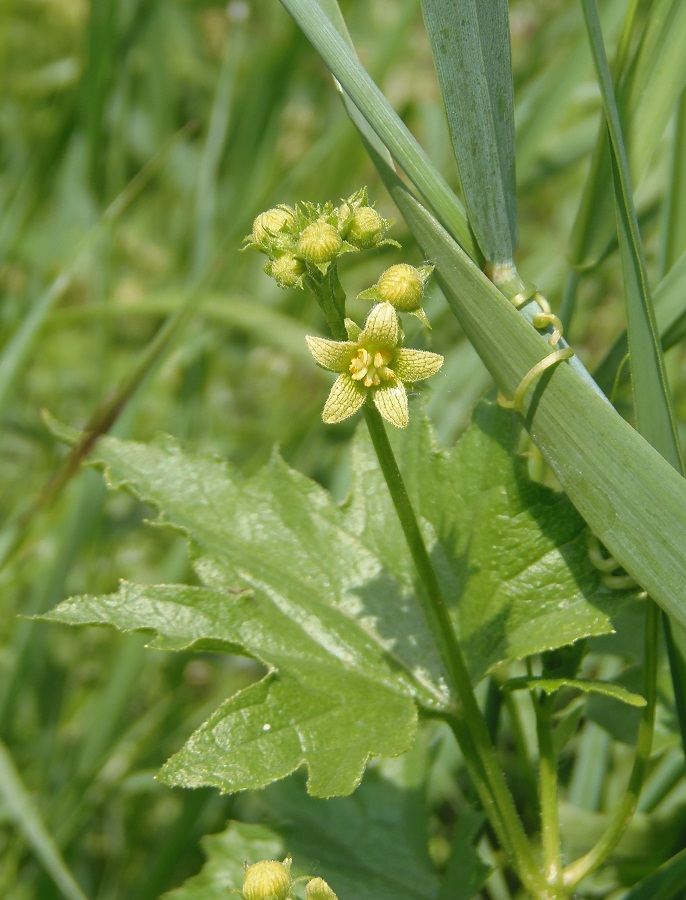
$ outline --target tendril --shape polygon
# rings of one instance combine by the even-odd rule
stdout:
[[[511,302],[515,308],[519,309],[532,300],[536,302],[542,311],[535,314],[531,322],[537,330],[542,330],[552,326],[552,331],[548,337],[548,343],[553,348],[551,353],[532,367],[521,380],[511,400],[505,397],[502,393],[498,393],[498,402],[501,407],[520,410],[527,392],[533,383],[548,369],[557,364],[574,356],[574,350],[568,347],[557,349],[557,345],[562,337],[563,327],[559,318],[553,313],[547,300],[538,290],[534,284],[528,283],[521,291],[511,298]]]

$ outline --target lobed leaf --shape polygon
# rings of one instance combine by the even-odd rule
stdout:
[[[279,457],[247,481],[218,459],[186,453],[170,438],[149,446],[104,437],[96,451],[112,486],[125,486],[161,510],[157,521],[181,530],[190,539],[193,563],[203,585],[123,586],[115,595],[75,598],[63,603],[45,618],[75,624],[109,624],[126,631],[152,631],[154,647],[175,650],[190,648],[247,654],[264,664],[267,677],[226,701],[166,766],[161,776],[171,783],[189,786],[212,784],[226,792],[261,787],[305,765],[311,791],[321,797],[352,792],[370,755],[398,755],[410,747],[416,728],[416,704],[439,711],[450,705],[437,656],[415,597],[421,589],[366,432],[359,433],[353,455],[353,487],[348,502],[338,507],[320,486],[287,467]],[[563,495],[529,481],[525,460],[515,453],[521,429],[517,416],[487,403],[477,410],[473,425],[453,450],[438,450],[428,423],[418,413],[397,447],[398,455],[474,679],[495,665],[612,629],[610,618],[633,594],[606,590],[586,554],[585,524]]]

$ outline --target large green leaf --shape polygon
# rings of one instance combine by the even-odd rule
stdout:
[[[124,583],[115,595],[73,598],[46,617],[71,624],[109,624],[126,631],[152,630],[156,647],[176,650],[188,647],[246,653],[270,670],[264,679],[226,701],[167,764],[162,776],[172,783],[193,786],[209,783],[227,791],[261,787],[306,765],[310,790],[321,797],[348,793],[358,784],[368,755],[397,755],[409,748],[415,732],[415,703],[438,710],[450,704],[437,657],[415,599],[418,586],[408,551],[367,437],[359,436],[353,457],[353,488],[348,503],[338,507],[322,488],[286,466],[279,456],[246,482],[218,459],[186,454],[170,439],[149,446],[104,438],[96,451],[112,485],[125,485],[160,509],[159,522],[182,530],[191,540],[194,564],[203,586],[137,586]],[[474,679],[494,665],[612,630],[610,616],[632,595],[606,590],[586,554],[585,525],[563,495],[529,481],[525,460],[515,454],[521,430],[516,415],[486,403],[453,451],[437,450],[429,427],[419,413],[398,440],[399,458]]]
[[[605,589],[587,556],[585,526],[564,495],[530,481],[525,458],[516,453],[522,432],[519,417],[488,402],[477,406],[471,426],[451,451],[438,450],[428,424],[417,419],[408,433],[394,435],[395,449],[413,505],[425,524],[426,540],[457,627],[470,672],[475,680],[496,664],[525,657],[555,644],[560,647],[583,635],[606,632],[611,616],[630,596]],[[400,528],[392,513],[390,498],[371,458],[366,437],[360,432],[354,452],[352,497],[345,507],[353,522],[361,522],[363,542],[399,574],[398,561],[394,548],[401,542]],[[411,579],[410,557],[404,559],[403,579]]]
[[[507,0],[421,0],[425,18],[470,222],[484,256],[496,265],[511,265],[517,237],[513,92]]]

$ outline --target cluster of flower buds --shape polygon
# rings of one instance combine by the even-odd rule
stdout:
[[[330,202],[322,205],[304,202],[292,207],[281,205],[260,214],[254,221],[252,233],[244,239],[245,247],[254,247],[269,257],[264,269],[282,288],[303,287],[303,280],[307,275],[324,276],[341,254],[374,248],[386,244],[400,247],[396,242],[386,238],[386,234],[393,224],[393,220],[383,218],[369,202],[366,188],[362,188],[335,208]]]
[[[261,861],[246,867],[242,890],[234,893],[239,893],[243,900],[292,900],[294,885],[300,881],[307,881],[305,892],[305,900],[337,900],[337,896],[327,883],[321,877],[292,879],[290,871],[292,860],[290,856],[281,862],[270,860]]]
[[[398,313],[416,316],[426,327],[430,326],[422,305],[425,289],[434,267],[430,265],[414,266],[402,262],[386,269],[373,286],[360,293],[357,299],[371,300],[374,304],[362,329],[350,319],[344,319],[348,340],[338,341],[312,336],[305,338],[318,366],[338,374],[325,405],[322,416],[325,423],[338,423],[355,414],[369,397],[386,421],[400,428],[406,427],[409,417],[406,383],[413,383],[428,378],[441,368],[444,358],[436,353],[403,347],[403,335]],[[385,244],[400,245],[385,237],[394,221],[385,219],[370,205],[366,188],[362,188],[337,207],[328,202],[322,206],[304,202],[292,207],[281,205],[261,214],[255,220],[252,233],[244,242],[269,256],[265,270],[282,288],[301,287],[306,276],[320,281],[341,254],[378,247]]]

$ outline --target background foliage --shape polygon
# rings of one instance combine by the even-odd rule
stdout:
[[[344,497],[350,477],[347,449],[354,424],[324,429],[318,416],[330,380],[312,365],[302,334],[324,333],[318,310],[301,292],[281,292],[261,272],[258,256],[236,252],[256,213],[278,202],[337,200],[366,183],[384,214],[397,218],[318,58],[276,1],[209,3],[198,0],[37,0],[0,6],[0,146],[0,269],[2,344],[0,351],[0,504],[7,523],[28,508],[65,454],[40,421],[42,408],[79,427],[136,366],[163,320],[191,298],[199,308],[181,336],[142,380],[114,429],[119,436],[145,440],[164,430],[194,449],[220,453],[248,476],[268,460],[276,440],[287,463]],[[151,509],[121,492],[106,496],[99,475],[86,470],[21,524],[26,538],[0,574],[0,735],[8,752],[0,758],[0,895],[14,900],[62,896],[44,868],[50,835],[89,898],[154,898],[200,868],[199,838],[234,816],[274,826],[286,815],[308,822],[299,782],[262,797],[171,790],[152,779],[161,764],[228,694],[252,682],[263,670],[251,662],[204,654],[163,654],[143,650],[143,639],[95,629],[70,630],[16,617],[45,611],[69,594],[115,591],[119,577],[142,583],[192,580],[185,542],[171,531],[141,527]],[[516,0],[511,7],[518,157],[519,267],[556,305],[562,295],[571,227],[601,109],[579,7],[570,0]],[[344,11],[363,62],[452,185],[457,180],[419,3],[349,0]],[[430,725],[413,755],[381,766],[351,801],[382,810],[395,821],[400,802],[431,810],[429,844],[434,865],[445,865],[456,812],[467,790],[441,729]],[[462,432],[489,379],[434,287],[426,307],[433,326],[431,347],[447,358],[428,395],[428,410],[440,441],[449,445]],[[594,826],[615,781],[602,786],[613,721],[598,697],[586,728],[569,764],[570,820],[582,835]],[[619,261],[612,256],[585,278],[569,337],[591,368],[622,329]],[[684,785],[667,748],[643,808],[668,804],[675,811],[659,842],[642,844],[640,820],[614,867],[629,882],[679,845],[684,806]],[[636,193],[651,277],[656,280],[666,268],[659,238],[664,196],[670,190],[668,133]],[[351,295],[374,282],[391,253],[344,260]],[[666,356],[683,440],[686,405],[684,350]],[[259,832],[248,837],[293,853],[320,824],[308,823],[296,835]],[[424,846],[415,850],[416,897],[434,896],[434,876]],[[8,785],[25,792],[45,829],[17,822]],[[616,35],[625,4],[616,0],[603,5],[607,35]],[[413,263],[422,259],[401,221],[393,231]],[[302,864],[330,864],[325,848],[302,849]],[[541,472],[537,454],[529,447],[532,472]],[[621,777],[622,746],[612,751]],[[614,659],[606,657],[602,674],[610,676]],[[621,392],[617,406],[630,414]]]

